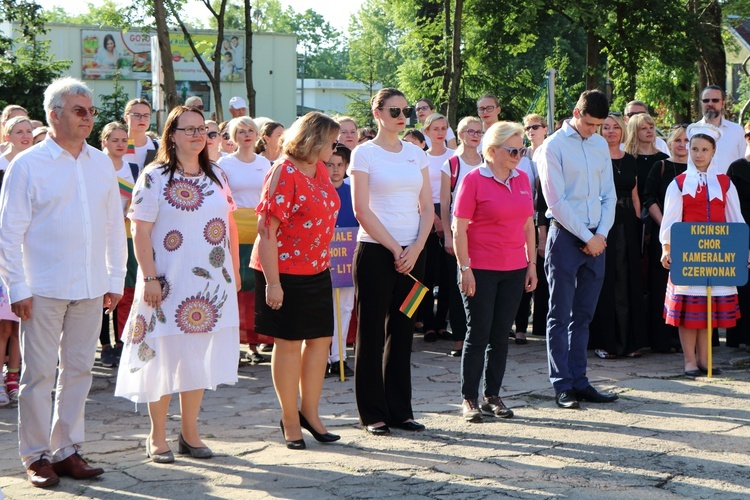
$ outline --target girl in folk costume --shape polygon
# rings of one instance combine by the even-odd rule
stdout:
[[[687,130],[690,151],[687,170],[674,179],[667,190],[660,235],[663,250],[661,260],[663,266],[668,269],[671,263],[670,250],[671,226],[677,222],[744,222],[736,189],[727,176],[719,173],[725,167],[712,162],[721,133],[719,129],[709,124],[692,124]],[[667,288],[664,314],[667,324],[679,327],[679,335],[684,355],[685,375],[696,376],[707,372],[707,295],[705,286],[680,286],[672,284],[671,278]],[[734,326],[740,315],[736,286],[713,286],[712,291],[712,328],[725,328]]]

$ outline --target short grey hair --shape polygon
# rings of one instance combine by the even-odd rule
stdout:
[[[52,110],[63,106],[67,97],[75,95],[81,95],[86,96],[93,100],[93,92],[85,83],[72,77],[65,77],[54,80],[47,88],[44,93],[44,108],[48,123],[52,123],[49,118]]]

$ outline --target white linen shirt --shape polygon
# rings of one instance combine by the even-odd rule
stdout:
[[[742,126],[723,117],[722,117],[720,126],[718,127],[721,132],[721,136],[716,143],[716,151],[712,161],[718,173],[725,174],[731,163],[744,157],[747,146],[744,137],[744,130]],[[707,124],[705,118],[698,121],[699,124]]]
[[[9,164],[0,193],[0,276],[7,288],[11,304],[35,295],[49,298],[69,300],[93,299],[108,293],[122,294],[126,270],[127,250],[120,195],[113,165],[107,155],[85,143],[77,159],[61,148],[50,136],[44,141],[19,155]]]

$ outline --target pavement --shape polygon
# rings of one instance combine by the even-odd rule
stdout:
[[[336,444],[318,444],[306,432],[307,451],[287,451],[278,425],[279,411],[268,364],[240,366],[238,384],[206,392],[200,417],[203,438],[217,456],[203,461],[178,455],[176,464],[158,465],[146,460],[144,441],[150,431],[147,408],[113,396],[116,370],[95,366],[94,381],[86,411],[87,441],[81,453],[92,464],[106,468],[102,476],[87,481],[62,478],[59,485],[44,490],[31,487],[17,453],[17,408],[0,407],[0,498],[19,499],[83,497],[125,499],[176,498],[291,499],[366,498],[446,499],[523,498],[630,499],[695,498],[748,499],[750,492],[750,355],[744,349],[714,348],[714,365],[722,369],[720,377],[691,379],[682,375],[682,354],[650,354],[647,349],[641,359],[602,360],[589,352],[589,377],[597,388],[619,393],[620,400],[611,404],[582,403],[582,410],[558,410],[547,376],[544,338],[530,336],[528,345],[511,344],[502,398],[516,412],[513,419],[487,418],[483,423],[469,424],[460,417],[460,359],[447,356],[452,342],[425,343],[415,335],[412,376],[414,409],[417,419],[428,427],[421,434],[395,430],[391,437],[374,437],[364,432],[358,423],[352,380],[326,379],[320,411],[328,429],[343,436]],[[180,417],[174,397],[168,424],[172,449],[176,451]]]

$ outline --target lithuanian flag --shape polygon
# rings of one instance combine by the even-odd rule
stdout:
[[[415,313],[428,290],[429,289],[410,274],[407,275],[415,281],[414,285],[400,307],[400,311],[404,313],[407,317],[411,318]]]
[[[135,150],[134,141],[130,139],[129,138],[127,149],[125,154],[135,154]]]
[[[118,176],[117,178],[120,194],[128,198],[132,198],[132,194],[134,186],[135,185]]]

